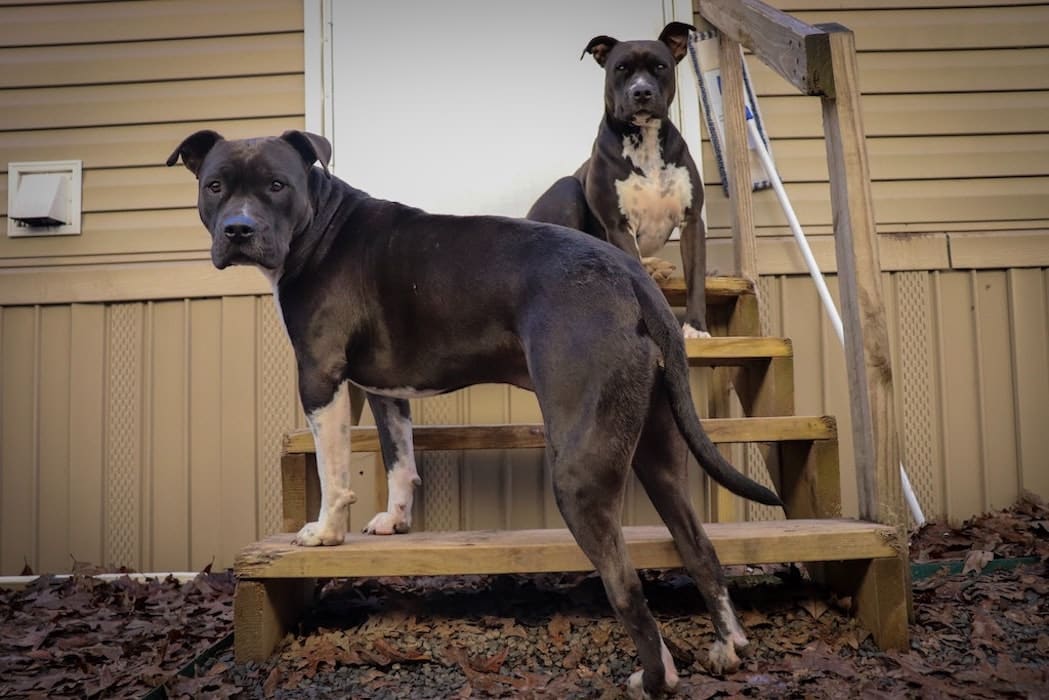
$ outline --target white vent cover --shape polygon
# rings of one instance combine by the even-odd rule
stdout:
[[[8,237],[64,235],[81,234],[81,199],[82,161],[52,161],[42,162],[8,163]]]

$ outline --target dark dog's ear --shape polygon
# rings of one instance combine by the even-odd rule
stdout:
[[[330,177],[328,166],[331,158],[332,150],[330,142],[324,137],[313,133],[296,130],[287,130],[279,137],[291,144],[300,154],[308,166],[312,166],[313,162],[319,161],[326,175]]]
[[[670,22],[662,31],[658,39],[669,47],[676,62],[680,62],[687,53],[688,40],[690,31],[696,31],[695,27],[686,23],[676,22]]]
[[[166,165],[170,167],[176,164],[181,156],[182,162],[195,176],[199,174],[200,168],[206,156],[217,142],[223,140],[222,136],[213,130],[201,130],[190,135],[176,148],[166,161]]]
[[[609,51],[618,43],[618,39],[603,35],[592,38],[580,56],[580,61],[588,53],[592,55],[599,66],[604,67],[606,62]]]

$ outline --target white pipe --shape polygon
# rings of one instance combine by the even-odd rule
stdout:
[[[746,121],[750,138],[763,165],[787,219],[794,237],[798,245],[838,339],[844,349],[844,334],[842,320],[830,294],[823,277],[784,188],[781,180],[756,126],[753,116],[748,113]],[[917,526],[922,527],[926,521],[901,461],[900,465],[901,485],[906,503]]]
[[[144,581],[148,579],[155,579],[162,580],[171,577],[182,583],[194,580],[201,572],[160,572],[156,573],[113,573],[95,574],[88,577],[110,582],[116,581],[125,577],[138,581]],[[56,575],[0,576],[0,587],[19,588],[25,587],[37,579],[44,577],[62,580],[78,576],[77,574],[60,574]]]

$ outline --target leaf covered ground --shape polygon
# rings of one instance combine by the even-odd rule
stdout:
[[[231,629],[232,581],[228,575],[203,574],[191,583],[41,579],[24,590],[0,590],[0,697],[140,697],[152,687],[166,683],[167,697],[383,698],[531,697],[536,698],[617,698],[636,663],[634,649],[608,607],[599,581],[592,575],[565,575],[398,578],[327,582],[314,612],[267,663],[236,664],[229,649],[214,656],[191,678],[174,677],[176,671]],[[755,649],[739,671],[720,679],[706,674],[701,662],[713,635],[709,620],[688,578],[678,571],[644,573],[646,592],[682,675],[681,697],[928,698],[1049,698],[1049,507],[1032,497],[1010,509],[972,519],[957,529],[933,523],[913,538],[912,560],[965,560],[966,574],[940,574],[914,581],[915,621],[908,650],[882,652],[846,612],[851,601],[835,599],[792,568],[732,569],[734,598]],[[986,562],[1005,557],[1034,557],[1026,566],[991,571]]]

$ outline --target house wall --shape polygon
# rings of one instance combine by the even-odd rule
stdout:
[[[84,234],[73,238],[0,239],[0,574],[17,573],[26,561],[37,571],[67,571],[74,558],[157,570],[229,565],[238,547],[279,527],[278,449],[282,432],[303,425],[296,403],[293,364],[263,278],[251,269],[215,273],[207,259],[207,238],[195,214],[195,185],[185,169],[162,166],[175,144],[196,128],[213,128],[233,138],[305,126],[303,9],[300,2],[275,1],[141,2],[0,5],[0,214],[6,214],[6,163],[24,160],[84,159]],[[1049,202],[1049,5],[932,0],[914,2],[777,0],[808,22],[836,21],[855,30],[893,350],[906,465],[927,513],[958,519],[1012,502],[1025,489],[1049,495]],[[833,413],[841,425],[846,509],[855,507],[843,362],[770,193],[757,193],[761,287],[770,330],[795,340],[798,413]],[[445,454],[421,458],[425,484],[417,518],[423,527],[529,527],[560,524],[538,454]],[[795,97],[778,77],[750,62],[779,167],[821,264],[833,271],[833,247],[818,99]],[[534,421],[539,417],[533,397],[517,390],[486,386],[413,404],[418,422]],[[709,148],[705,155],[713,265],[728,273],[727,209]],[[632,522],[650,522],[653,514],[642,496],[631,493],[625,515]],[[702,506],[706,489],[693,474],[693,498]],[[768,513],[739,507],[737,516],[767,517]],[[693,385],[701,393],[708,374],[697,371]]]

